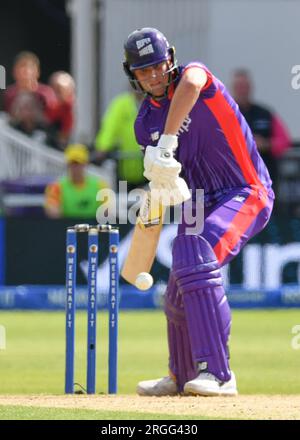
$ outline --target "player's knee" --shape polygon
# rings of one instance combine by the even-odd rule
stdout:
[[[177,287],[182,293],[186,293],[189,291],[194,291],[200,288],[210,287],[222,285],[222,281],[219,263],[213,249],[209,243],[204,237],[196,235],[190,235],[180,234],[174,239],[173,246],[173,270],[176,281]]]

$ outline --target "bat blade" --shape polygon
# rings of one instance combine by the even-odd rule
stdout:
[[[164,208],[159,204],[151,204],[150,193],[147,193],[147,196],[142,213],[139,217],[134,229],[134,231],[129,251],[121,272],[122,277],[128,282],[134,285],[137,275],[142,272],[146,272],[150,273],[155,257],[161,231],[163,224]],[[147,210],[146,205],[148,208],[148,215]]]

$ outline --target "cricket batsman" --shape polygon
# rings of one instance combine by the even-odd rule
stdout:
[[[146,95],[135,122],[135,132],[138,143],[144,147],[144,175],[150,182],[150,190],[172,190],[173,204],[180,204],[192,197],[192,202],[197,209],[196,189],[204,189],[204,223],[202,230],[191,235],[187,233],[187,224],[183,221],[178,227],[178,233],[173,243],[172,254],[172,264],[165,299],[169,353],[169,374],[165,378],[140,382],[137,387],[138,394],[152,396],[174,395],[179,393],[209,396],[237,394],[236,378],[230,368],[228,344],[231,325],[231,313],[224,290],[220,268],[231,261],[249,240],[264,228],[271,215],[274,198],[271,180],[267,169],[259,154],[251,131],[234,100],[222,82],[201,62],[194,61],[184,65],[178,65],[175,56],[175,51],[161,32],[153,28],[144,28],[131,32],[124,45],[125,53],[124,70],[133,88]]]

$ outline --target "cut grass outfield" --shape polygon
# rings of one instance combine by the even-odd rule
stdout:
[[[237,376],[240,395],[255,395],[245,408],[241,398],[234,402],[219,400],[213,401],[213,409],[218,408],[217,412],[207,409],[209,402],[208,397],[203,401],[179,398],[171,400],[175,411],[169,409],[169,402],[161,406],[159,411],[155,410],[152,399],[148,408],[145,400],[136,401],[134,396],[136,384],[139,380],[160,377],[168,373],[165,317],[162,311],[120,312],[119,345],[119,395],[133,396],[115,410],[108,400],[102,409],[97,405],[88,409],[81,407],[78,395],[69,408],[58,407],[59,395],[64,393],[65,339],[65,316],[63,312],[0,312],[0,325],[4,326],[6,331],[6,350],[0,351],[0,375],[1,379],[0,396],[6,395],[0,405],[0,419],[21,420],[32,419],[36,420],[43,419],[54,420],[65,419],[95,420],[188,420],[239,418],[275,418],[281,415],[282,402],[275,395],[300,395],[300,383],[298,379],[300,367],[300,350],[292,349],[293,327],[300,324],[300,315],[298,310],[274,310],[270,311],[234,311],[231,341],[231,366]],[[101,312],[98,317],[97,384],[97,394],[107,393],[107,375],[108,317],[106,313]],[[79,312],[76,317],[76,368],[75,381],[85,386],[86,381],[86,312]],[[297,418],[299,398],[290,396],[286,402],[291,406],[291,413],[286,411],[287,417]],[[270,406],[273,402],[257,395],[274,395],[274,411]],[[259,403],[263,411],[253,412]],[[48,399],[51,395],[55,397],[48,403]],[[118,403],[122,396],[117,396]],[[14,399],[17,394],[17,404]]]
[[[202,420],[213,419],[208,417],[182,416],[174,416],[167,414],[127,412],[99,411],[94,410],[74,409],[48,408],[42,408],[19,406],[0,406],[0,420],[81,420],[157,420]]]
[[[292,328],[300,322],[300,314],[298,310],[274,310],[270,311],[233,311],[233,326],[230,346],[231,350],[231,365],[237,376],[240,394],[300,394],[300,381],[298,380],[300,368],[300,350],[292,349]],[[0,351],[0,369],[1,385],[0,394],[64,394],[65,316],[63,312],[17,312],[1,311],[0,316],[0,324],[6,328],[6,350]],[[159,377],[167,374],[167,354],[165,318],[162,311],[145,311],[141,312],[120,312],[119,345],[119,394],[134,394],[136,384],[139,380]],[[97,393],[107,393],[107,314],[102,312],[98,316]],[[79,312],[76,318],[76,381],[85,386],[86,378],[86,312]]]

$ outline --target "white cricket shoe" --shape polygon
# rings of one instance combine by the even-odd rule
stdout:
[[[208,372],[202,372],[194,379],[186,383],[184,387],[184,393],[187,394],[199,395],[208,396],[234,396],[238,394],[235,376],[231,370],[231,379],[226,382],[222,382],[217,379],[214,375]]]
[[[145,396],[161,396],[174,395],[178,394],[177,384],[172,380],[172,378],[168,376],[161,379],[143,381],[138,383],[136,391],[137,391],[137,394]]]

